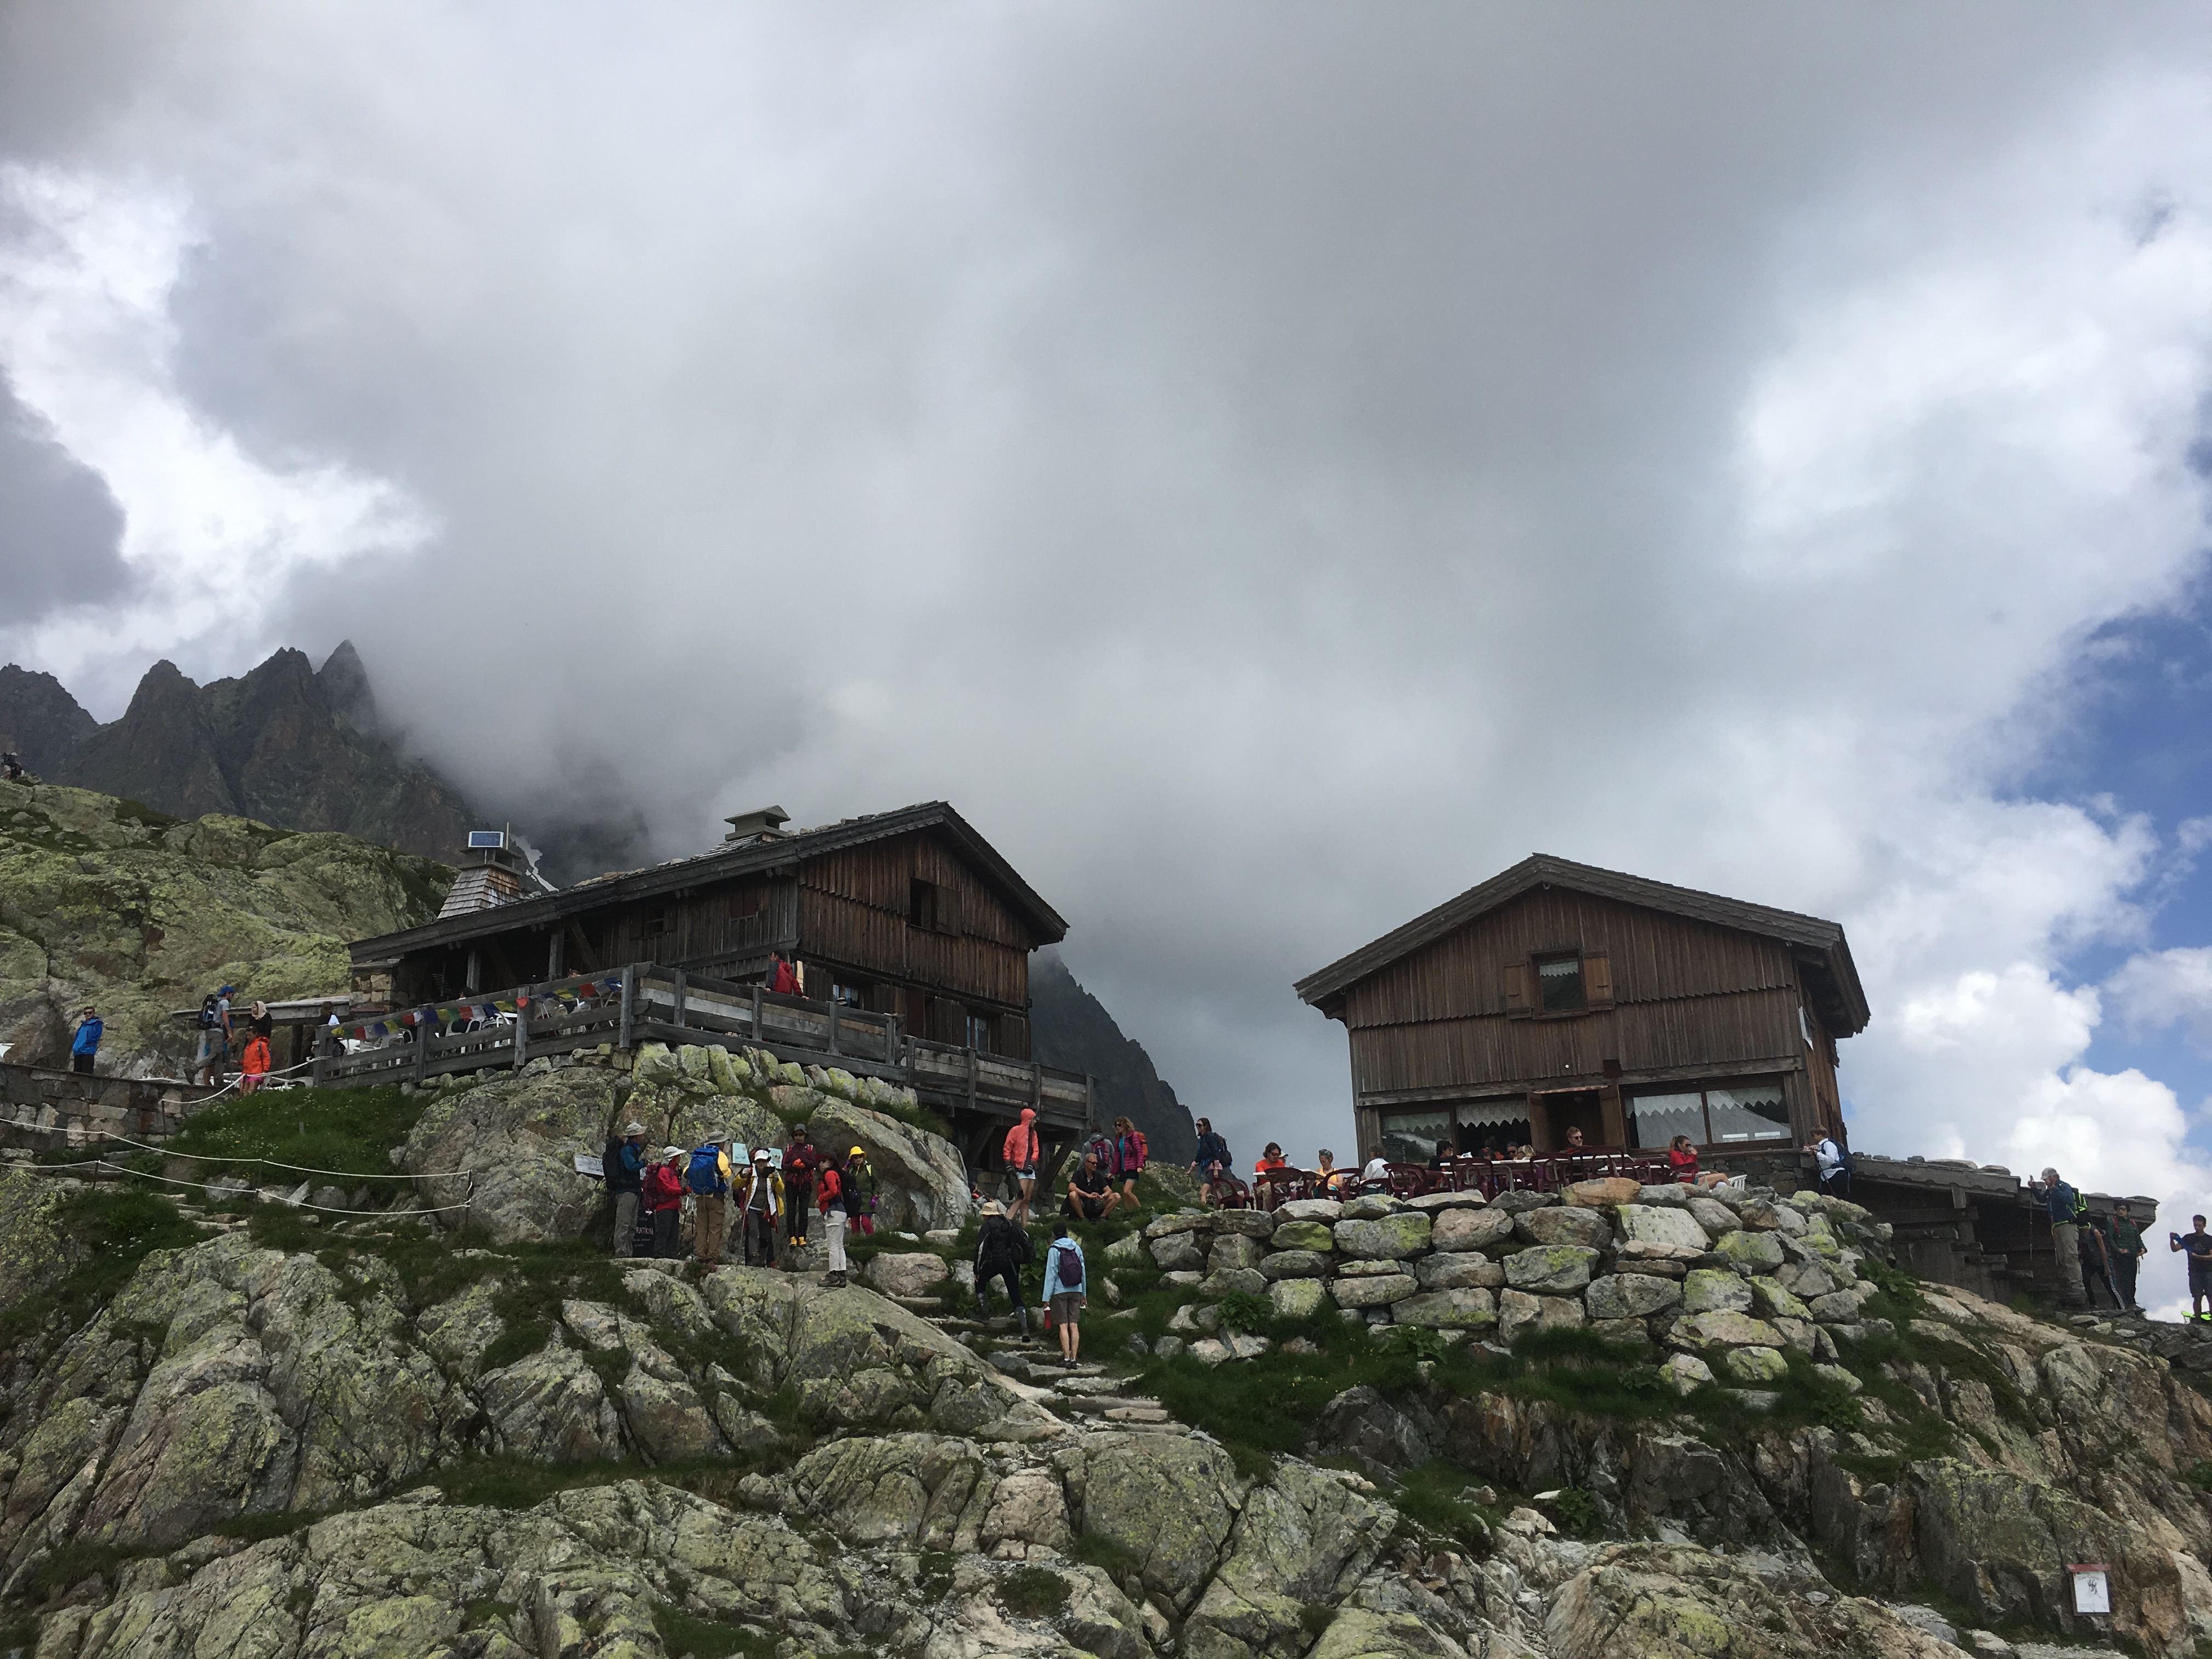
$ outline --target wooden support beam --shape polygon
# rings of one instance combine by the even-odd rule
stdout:
[[[618,1048],[625,1051],[632,1048],[636,1000],[636,969],[635,964],[624,966],[622,972]]]
[[[673,973],[672,1013],[672,1023],[680,1028],[684,1025],[688,986],[688,979],[684,970],[678,969]]]

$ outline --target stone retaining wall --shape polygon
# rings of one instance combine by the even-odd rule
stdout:
[[[67,1070],[0,1063],[0,1145],[23,1146],[43,1151],[83,1145],[106,1133],[145,1141],[160,1141],[177,1133],[191,1114],[216,1091],[177,1080],[83,1074]]]
[[[1685,1391],[1707,1380],[1753,1389],[1782,1376],[1792,1347],[1828,1368],[1839,1358],[1835,1339],[1864,1334],[1863,1306],[1874,1291],[1857,1268],[1889,1231],[1857,1206],[1810,1194],[1783,1199],[1766,1188],[1691,1190],[1616,1179],[1583,1182],[1555,1195],[1513,1192],[1488,1205],[1477,1194],[1294,1201],[1273,1211],[1186,1212],[1162,1217],[1109,1251],[1109,1262],[1146,1252],[1172,1283],[1188,1286],[1194,1303],[1178,1312],[1166,1341],[1210,1361],[1249,1357],[1266,1349],[1265,1340],[1223,1331],[1217,1303],[1234,1291],[1267,1297],[1279,1316],[1300,1318],[1334,1306],[1380,1326],[1420,1328],[1509,1342],[1528,1331],[1574,1327],[1668,1351],[1667,1375]]]

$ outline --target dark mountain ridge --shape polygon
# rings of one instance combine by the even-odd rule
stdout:
[[[1102,1121],[1109,1125],[1115,1115],[1127,1115],[1145,1133],[1152,1157],[1162,1164],[1188,1164],[1196,1155],[1192,1115],[1158,1074],[1143,1046],[1125,1035],[1103,1004],[1078,981],[1056,951],[1047,950],[1032,957],[1030,978],[1032,1041],[1036,1057],[1046,1065],[1090,1073],[1095,1078]]]
[[[427,765],[407,757],[377,720],[365,671],[350,641],[338,646],[319,672],[298,649],[283,648],[244,676],[198,685],[166,659],[149,669],[120,720],[100,725],[49,675],[0,666],[0,741],[46,781],[126,798],[180,818],[228,812],[289,830],[339,832],[422,856],[452,860],[474,821],[462,793]]]

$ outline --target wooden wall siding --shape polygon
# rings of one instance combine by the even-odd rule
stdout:
[[[576,960],[572,933],[564,969],[574,974],[642,961],[701,969],[732,957],[753,955],[795,937],[799,920],[798,895],[791,881],[754,881],[718,884],[650,903],[627,906],[607,920],[593,918],[588,929],[592,947],[589,961]],[[648,931],[648,921],[657,915],[662,922],[659,932]],[[539,964],[530,977],[543,976],[542,947]],[[765,908],[750,909],[755,902],[764,902]]]
[[[1798,970],[1786,946],[1778,941],[1561,888],[1529,893],[1375,974],[1346,991],[1342,1018],[1351,1029],[1404,1023],[1498,1015],[1507,1011],[1504,966],[1527,959],[1533,953],[1561,948],[1606,954],[1615,1003],[1632,1004],[1731,992],[1798,988]]]
[[[808,889],[848,899],[903,919],[909,910],[911,882],[916,878],[931,882],[953,894],[959,933],[1026,951],[1035,943],[1022,919],[942,840],[924,831],[811,858],[799,866],[799,879]]]
[[[1028,951],[987,939],[937,933],[912,927],[904,916],[801,884],[799,933],[805,954],[844,964],[862,974],[872,973],[932,988],[948,994],[1025,1009],[1028,1004]]]
[[[1350,1035],[1354,1086],[1361,1094],[1462,1085],[1526,1084],[1554,1085],[1599,1077],[1608,1060],[1631,1073],[1668,1067],[1711,1066],[1717,1077],[1735,1064],[1788,1057],[1804,1052],[1796,1018],[1798,994],[1794,987],[1655,1003],[1627,1004],[1573,1018],[1509,1018],[1503,1015],[1353,1029]]]

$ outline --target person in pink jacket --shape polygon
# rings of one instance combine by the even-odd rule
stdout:
[[[1033,1109],[1024,1108],[1018,1123],[1004,1137],[1003,1153],[1006,1167],[1015,1174],[1018,1185],[1018,1198],[1010,1208],[1009,1218],[1025,1228],[1029,1224],[1042,1152],[1041,1137],[1036,1128],[1036,1113]]]

